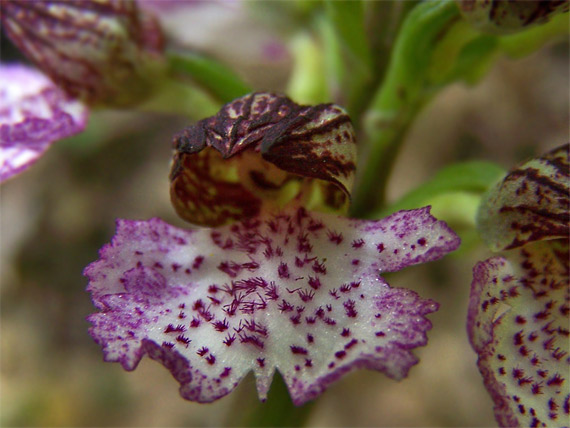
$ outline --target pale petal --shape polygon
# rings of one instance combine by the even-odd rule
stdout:
[[[495,403],[495,414],[500,426],[557,426],[568,425],[570,411],[569,374],[569,330],[570,296],[568,255],[568,240],[533,243],[516,252],[510,252],[509,258],[495,257],[475,265],[468,315],[468,333],[473,347],[479,355],[478,364],[486,386]]]
[[[69,98],[46,77],[36,70],[20,65],[0,65],[0,181],[5,180],[27,168],[37,160],[53,142],[68,137],[84,130],[87,120],[87,108],[78,101]]]
[[[428,208],[400,212],[380,221],[353,220],[324,214],[308,213],[302,209],[255,218],[218,229],[180,230],[157,219],[146,221],[119,221],[117,233],[111,243],[101,250],[100,258],[86,269],[93,301],[101,311],[90,316],[91,334],[103,348],[106,361],[119,361],[126,370],[133,370],[145,353],[163,363],[181,384],[180,395],[189,400],[209,402],[228,394],[248,372],[254,371],[260,398],[265,400],[275,369],[282,373],[295,404],[301,404],[317,396],[341,375],[355,368],[367,368],[382,371],[392,378],[402,379],[417,361],[410,349],[427,344],[426,332],[431,326],[425,315],[438,309],[434,301],[421,299],[414,291],[390,287],[380,276],[381,272],[397,270],[412,264],[434,260],[457,248],[460,240],[446,225],[431,216]]]
[[[570,145],[566,144],[538,158],[533,159],[509,172],[505,178],[486,194],[481,203],[477,220],[479,230],[484,241],[494,251],[516,248],[531,242],[547,239],[564,238],[570,235],[570,180],[569,153]]]

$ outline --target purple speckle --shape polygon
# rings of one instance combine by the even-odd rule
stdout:
[[[335,357],[339,359],[343,359],[346,355],[346,351],[342,350],[340,351],[335,352]]]
[[[307,349],[299,346],[291,345],[290,348],[292,353],[294,354],[307,355],[308,353]]]

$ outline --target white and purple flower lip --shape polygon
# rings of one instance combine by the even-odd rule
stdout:
[[[568,242],[554,241],[550,243],[540,242],[516,251],[508,257],[495,257],[475,265],[468,316],[468,331],[472,345],[479,355],[478,364],[486,386],[495,403],[495,416],[501,426],[559,426],[567,424],[570,413],[569,369],[570,359],[568,346],[569,332],[570,295],[568,281]]]
[[[91,336],[103,347],[105,361],[120,362],[126,370],[133,370],[144,355],[161,362],[180,384],[180,396],[193,401],[210,402],[229,394],[246,374],[253,371],[260,399],[265,400],[276,369],[282,374],[294,403],[300,405],[320,395],[335,379],[356,368],[380,370],[393,379],[402,379],[417,361],[411,350],[427,343],[426,331],[432,327],[426,315],[437,310],[438,304],[409,290],[390,287],[380,274],[440,258],[459,247],[459,238],[447,225],[431,216],[429,207],[399,212],[379,221],[357,220],[309,211],[302,204],[314,183],[326,206],[337,208],[338,195],[348,199],[354,173],[355,143],[350,119],[337,105],[298,106],[286,97],[257,92],[225,105],[218,115],[199,122],[175,137],[176,150],[171,176],[171,197],[180,216],[203,225],[225,225],[211,229],[181,230],[156,219],[148,221],[118,220],[116,236],[100,252],[100,259],[87,267],[88,289],[99,312],[89,316]],[[286,192],[285,204],[277,202]]]
[[[21,65],[0,64],[0,181],[3,181],[23,171],[33,164],[49,147],[54,142],[83,131],[86,125],[88,113],[87,108],[77,100],[70,99],[62,90],[57,87],[43,74],[31,68]]]
[[[381,371],[395,379],[402,379],[417,360],[410,350],[427,343],[426,332],[432,326],[425,316],[439,308],[435,302],[421,298],[411,290],[391,288],[379,274],[439,258],[459,246],[459,239],[446,225],[431,216],[428,208],[399,212],[381,221],[364,221],[308,212],[301,208],[263,216],[215,229],[180,230],[157,219],[146,221],[119,221],[116,234],[111,243],[101,250],[100,259],[85,270],[93,300],[100,312],[89,316],[91,336],[103,347],[106,361],[119,361],[126,370],[133,370],[144,354],[163,363],[181,384],[180,393],[187,400],[210,402],[231,392],[250,370],[255,373],[259,397],[265,400],[275,369],[282,374],[295,404],[299,405],[319,395],[330,383],[352,369],[365,368]]]
[[[569,240],[570,227],[568,219],[570,184],[569,161],[569,145],[564,145],[511,171],[485,198],[479,214],[479,225],[483,239],[493,250],[507,250],[503,254],[478,263],[474,269],[469,306],[467,328],[471,343],[478,355],[478,364],[486,387],[495,402],[495,416],[501,426],[567,426],[570,415],[570,395],[568,370],[570,366],[570,291]]]

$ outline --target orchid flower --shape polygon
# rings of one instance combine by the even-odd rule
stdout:
[[[150,94],[154,82],[164,68],[162,31],[154,17],[138,7],[137,2],[125,0],[81,1],[58,0],[42,1],[24,1],[8,0],[2,2],[2,22],[4,30],[16,46],[60,87],[64,89],[69,95],[80,99],[87,104],[122,107],[139,102]]]
[[[471,344],[479,356],[478,363],[486,387],[495,403],[495,416],[501,426],[560,426],[568,423],[570,412],[570,394],[568,386],[568,368],[570,364],[569,333],[570,306],[569,261],[569,145],[564,145],[513,170],[487,194],[481,205],[478,217],[478,226],[484,240],[493,251],[503,251],[503,254],[479,263],[475,266],[471,288],[467,327]]]
[[[162,69],[162,38],[160,29],[152,18],[138,9],[135,2],[119,0],[95,2],[63,1],[19,1],[7,0],[0,3],[1,11],[0,16],[3,29],[10,38],[47,76],[27,66],[0,64],[0,182],[30,167],[55,141],[83,131],[86,125],[89,106],[123,107],[141,101],[151,93],[154,79]]]
[[[2,65],[0,69],[0,181],[3,181],[23,171],[33,164],[49,147],[53,142],[78,133],[84,130],[87,122],[88,110],[86,106],[80,102],[69,97],[43,74],[32,68],[21,65]]]
[[[311,212],[304,208],[320,195],[320,206],[339,210],[349,197],[355,166],[355,141],[349,117],[336,105],[299,106],[284,96],[256,92],[225,105],[218,114],[189,127],[175,137],[176,149],[171,177],[173,206],[184,219],[205,225],[223,225],[216,228],[180,229],[155,218],[148,221],[118,220],[116,236],[100,252],[100,258],[85,269],[93,302],[99,311],[89,316],[90,334],[103,348],[105,361],[119,362],[127,370],[133,370],[145,354],[163,364],[180,384],[180,395],[187,400],[209,403],[230,393],[247,373],[254,371],[259,398],[265,401],[275,370],[282,374],[294,403],[298,406],[316,397],[343,374],[360,367],[381,371],[393,379],[403,379],[417,360],[411,350],[427,343],[426,331],[432,326],[425,316],[438,309],[438,304],[409,290],[390,287],[380,274],[436,259],[459,247],[459,238],[442,222],[431,216],[429,207],[396,213],[382,220],[355,220],[328,213]]]

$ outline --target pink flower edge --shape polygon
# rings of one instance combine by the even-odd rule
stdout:
[[[516,252],[510,252],[508,257],[494,257],[475,265],[468,312],[467,329],[471,344],[478,355],[478,366],[483,377],[484,383],[495,404],[495,416],[500,426],[559,426],[568,420],[570,412],[570,394],[568,390],[568,367],[570,363],[568,333],[570,293],[568,278],[568,242],[553,241],[532,244]]]
[[[21,65],[5,65],[0,65],[0,181],[3,181],[25,170],[35,163],[55,141],[74,135],[84,130],[87,124],[88,112],[86,107],[78,101],[69,98],[45,76],[37,70]]]
[[[249,371],[254,372],[260,399],[265,400],[275,369],[282,374],[295,404],[300,405],[316,397],[343,374],[357,368],[376,369],[395,379],[402,379],[418,360],[410,350],[427,343],[426,333],[432,325],[424,316],[438,309],[437,303],[422,299],[412,290],[392,288],[380,277],[379,272],[398,270],[408,265],[437,259],[458,247],[459,239],[447,226],[430,215],[427,207],[419,210],[402,211],[380,221],[353,220],[324,214],[309,213],[302,209],[263,216],[217,229],[180,230],[157,219],[146,221],[118,220],[116,237],[100,251],[100,259],[87,267],[84,274],[89,278],[88,290],[99,312],[89,316],[91,336],[103,347],[105,360],[120,362],[126,370],[133,370],[145,353],[164,364],[179,383],[181,397],[192,401],[210,402],[229,394]]]

